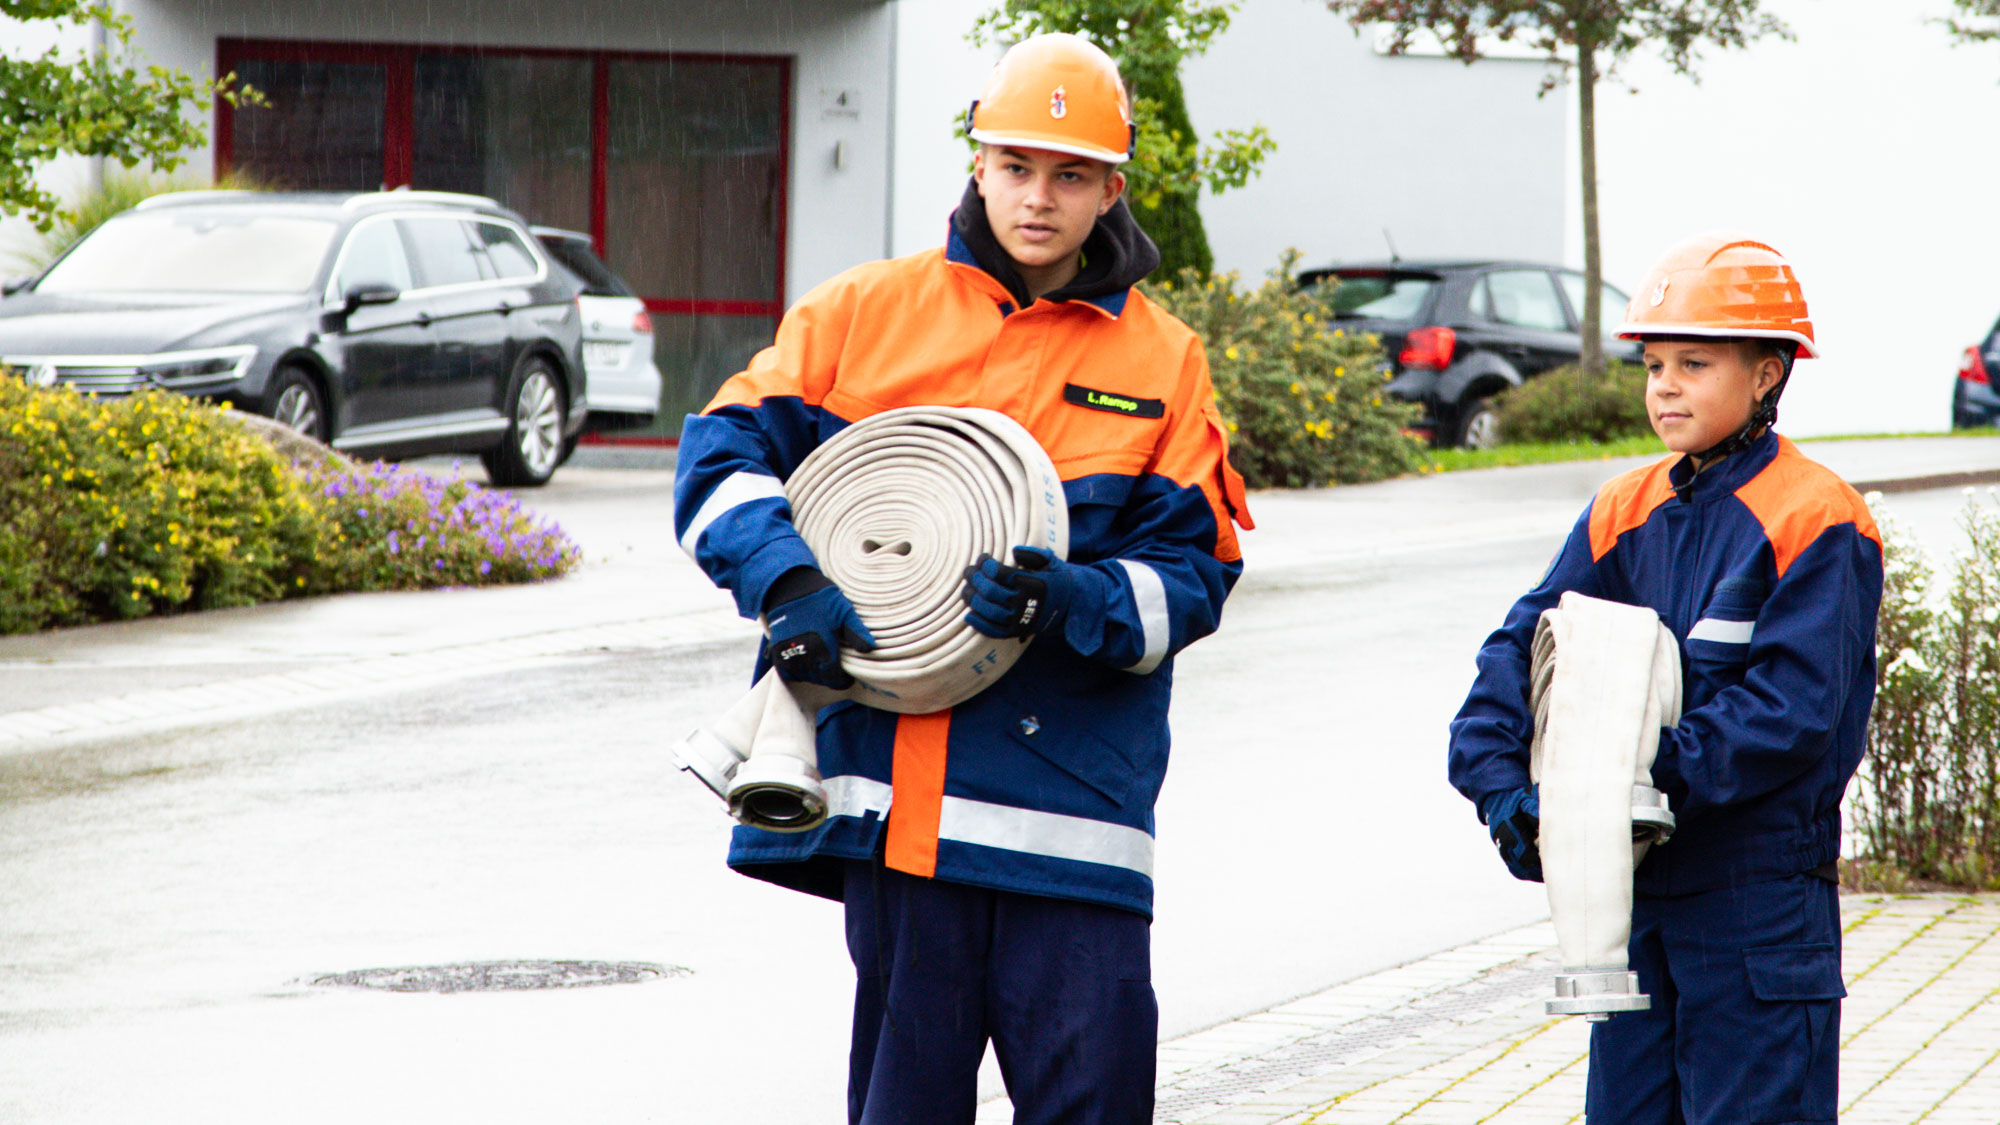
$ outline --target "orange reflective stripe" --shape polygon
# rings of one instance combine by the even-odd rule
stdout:
[[[951,710],[932,713],[899,715],[893,745],[892,773],[893,797],[888,818],[884,862],[890,869],[925,877],[935,875],[940,821],[946,772],[947,746]]]
[[[1674,456],[1649,467],[1626,473],[1606,483],[1597,494],[1591,509],[1589,528],[1593,561],[1601,560],[1613,547],[1620,536],[1643,525],[1655,510],[1672,498],[1674,491],[1667,471],[1679,458]]]
[[[1782,578],[1794,560],[1828,528],[1851,522],[1860,534],[1881,546],[1881,536],[1862,497],[1824,467],[1804,456],[1788,438],[1779,436],[1780,448],[1772,463],[1734,493],[1760,523],[1771,545],[1777,577]]]

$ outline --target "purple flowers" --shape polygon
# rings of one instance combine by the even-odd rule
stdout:
[[[332,548],[334,568],[346,574],[337,586],[348,589],[410,588],[538,580],[563,574],[580,561],[580,551],[561,529],[524,508],[512,495],[460,479],[443,480],[418,471],[377,461],[367,467],[297,466],[298,473],[343,535]]]

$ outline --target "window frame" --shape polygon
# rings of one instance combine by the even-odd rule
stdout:
[[[639,295],[648,311],[670,315],[708,315],[779,318],[785,312],[789,249],[789,220],[796,61],[788,56],[733,53],[633,51],[227,37],[217,39],[216,74],[233,73],[243,61],[344,63],[383,66],[385,79],[384,164],[382,184],[385,189],[409,186],[414,165],[416,58],[426,54],[467,54],[497,57],[583,58],[591,62],[591,109],[590,236],[593,252],[607,261],[605,242],[610,126],[609,67],[619,61],[683,62],[695,61],[775,68],[779,75],[778,154],[772,291],[767,299],[716,299],[667,294]],[[234,166],[235,104],[219,96],[214,106],[213,162],[218,179]],[[538,245],[531,247],[546,274],[546,261]]]
[[[1578,318],[1570,314],[1568,302],[1554,271],[1545,266],[1523,265],[1509,265],[1487,270],[1481,276],[1481,283],[1487,286],[1488,318],[1491,323],[1522,331],[1533,332],[1578,332]],[[1492,279],[1499,274],[1539,274],[1554,298],[1554,307],[1565,316],[1565,324],[1555,327],[1522,323],[1502,318],[1497,313],[1497,301],[1492,291]]]
[[[491,223],[511,230],[525,242],[532,240],[520,225],[504,218],[473,212],[460,212],[411,208],[374,212],[357,220],[347,229],[323,287],[323,301],[329,307],[345,305],[345,295],[335,291],[355,233],[368,224],[413,219],[424,219],[440,221]],[[537,245],[530,245],[530,252],[538,266],[538,272],[531,276],[484,278],[474,281],[432,285],[419,284],[414,288],[403,291],[403,295],[424,297],[490,287],[515,287],[539,284],[549,277],[549,261]],[[401,243],[414,280],[423,276],[419,257],[399,228],[396,235]]]

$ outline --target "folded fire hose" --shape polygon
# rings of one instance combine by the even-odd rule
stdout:
[[[1616,1012],[1646,1010],[1651,1005],[1628,966],[1634,870],[1650,846],[1668,840],[1675,824],[1664,795],[1651,786],[1660,728],[1678,724],[1681,708],[1681,671],[1676,638],[1651,609],[1595,599],[1571,592],[1541,616],[1533,642],[1531,699],[1536,719],[1529,773],[1540,789],[1539,852],[1563,967],[1547,1011],[1601,1020]]]
[[[782,682],[772,670],[718,720],[689,734],[675,750],[677,762],[725,800],[743,824],[775,831],[802,831],[818,825],[833,810],[817,767],[814,716],[821,707],[845,699],[898,713],[927,714],[963,703],[1000,678],[1022,654],[1029,640],[989,638],[964,623],[963,571],[984,553],[1005,559],[1013,546],[1040,547],[1066,558],[1070,534],[1063,485],[1050,458],[1027,430],[1002,413],[978,408],[910,407],[884,412],[853,424],[808,455],[783,487],[795,525],[825,574],[848,596],[878,644],[871,653],[842,648],[841,665],[856,683],[845,690]]]

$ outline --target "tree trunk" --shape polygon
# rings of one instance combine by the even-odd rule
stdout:
[[[1579,113],[1581,160],[1585,290],[1580,329],[1582,339],[1581,366],[1586,377],[1600,378],[1605,374],[1607,365],[1602,342],[1602,278],[1597,187],[1594,110],[1594,92],[1597,76],[1595,65],[1595,41],[1579,35],[1578,50]]]

